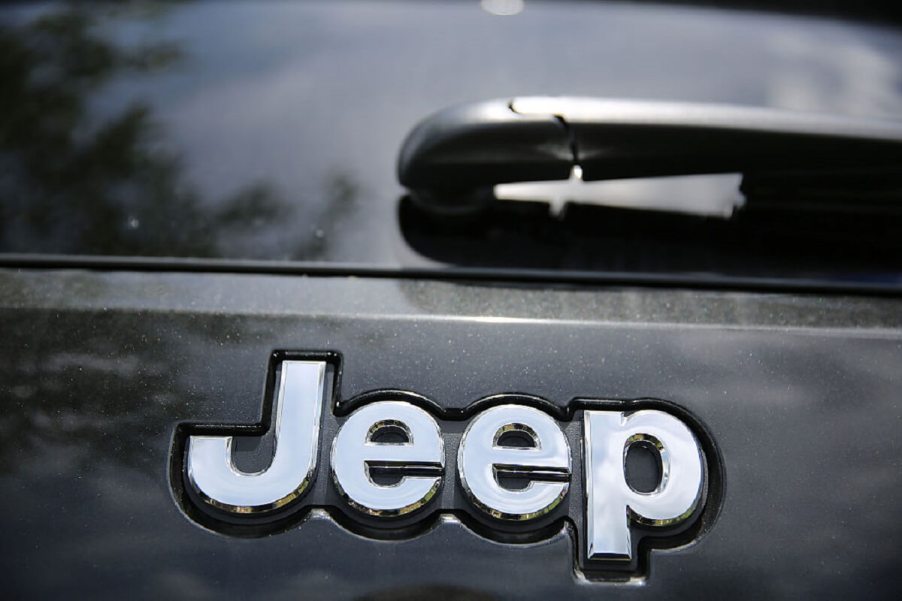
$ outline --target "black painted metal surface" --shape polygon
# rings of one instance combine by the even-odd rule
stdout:
[[[534,287],[340,278],[6,270],[0,272],[0,458],[0,568],[11,596],[95,595],[345,598],[457,593],[463,598],[544,598],[550,596],[629,598],[895,597],[901,587],[897,552],[902,542],[902,483],[898,432],[902,422],[902,316],[899,300],[734,293]],[[454,516],[439,516],[431,528],[407,541],[376,540],[350,533],[319,509],[287,530],[262,538],[237,538],[205,530],[183,514],[169,480],[170,450],[177,425],[186,421],[254,423],[260,419],[268,358],[274,349],[340,351],[343,357],[342,399],[380,388],[400,388],[423,394],[447,410],[464,408],[479,398],[502,392],[525,392],[561,406],[577,396],[614,399],[665,398],[691,411],[708,429],[720,449],[725,475],[724,498],[714,525],[693,544],[651,554],[647,578],[625,583],[590,583],[573,571],[573,540],[566,524],[546,540],[518,545],[493,542],[471,531]]]
[[[306,2],[247,4],[229,2],[15,5],[0,9],[0,76],[4,90],[0,120],[0,252],[140,256],[209,257],[364,264],[381,268],[456,263],[454,258],[409,244],[397,221],[398,199],[405,191],[395,178],[395,161],[403,140],[419,120],[444,107],[491,98],[524,95],[573,95],[737,104],[862,117],[901,118],[902,32],[892,25],[774,14],[634,3],[528,1],[520,14],[503,18],[484,10],[479,2]],[[703,265],[674,271],[712,271]],[[594,265],[568,265],[576,269],[600,269]]]

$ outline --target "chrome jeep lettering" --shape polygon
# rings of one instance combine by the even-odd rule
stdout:
[[[687,519],[696,509],[703,491],[704,466],[701,446],[687,426],[675,417],[661,411],[644,410],[629,414],[607,411],[586,411],[584,415],[584,437],[587,501],[587,552],[590,559],[608,558],[618,560],[630,560],[632,551],[629,523],[631,519],[651,527],[673,526]],[[658,451],[661,462],[661,479],[654,491],[648,493],[638,492],[629,485],[623,468],[627,451],[632,445],[643,441],[650,442]]]
[[[443,420],[426,409],[432,405],[408,392],[381,392],[346,416],[328,410],[328,361],[283,359],[276,365],[271,420],[272,451],[266,466],[256,472],[237,469],[234,456],[235,442],[249,427],[258,438],[263,426],[184,426],[172,467],[180,479],[187,513],[212,528],[247,528],[250,535],[267,524],[283,523],[306,508],[322,507],[343,513],[350,528],[359,521],[363,535],[392,537],[392,529],[406,528],[445,511],[462,512],[481,524],[479,532],[502,541],[534,540],[530,534],[552,532],[559,520],[569,520],[582,548],[577,560],[582,571],[637,571],[638,540],[654,536],[658,546],[688,540],[705,506],[711,458],[689,424],[672,413],[642,404],[586,399],[574,400],[568,415],[537,399],[501,394],[494,404],[453,420]],[[627,467],[627,452],[638,443],[655,450],[661,468],[656,487],[645,493],[632,488]]]
[[[265,470],[255,473],[245,473],[238,470],[232,460],[233,436],[191,436],[188,441],[187,460],[187,478],[200,496],[210,505],[235,514],[257,514],[277,510],[303,495],[315,474],[324,392],[325,362],[283,361],[281,368],[281,375],[273,422],[275,442],[271,465]]]
[[[487,410],[477,415],[467,427],[460,444],[458,456],[458,468],[462,485],[474,505],[498,520],[525,521],[543,515],[555,507],[567,493],[571,469],[570,449],[561,429],[549,415],[533,408],[515,405],[502,405]],[[499,481],[499,475],[521,476],[530,480],[525,488],[514,490],[504,487]],[[502,436],[518,432],[530,441],[531,447],[512,447],[503,444]]]
[[[435,420],[423,410],[405,402],[385,401],[363,407],[354,412],[342,426],[333,444],[331,453],[332,471],[335,486],[352,507],[373,516],[386,516],[403,515],[419,509],[433,497],[441,484],[444,465],[444,447],[441,432]],[[372,471],[380,468],[386,472],[400,474],[400,481],[390,485],[378,485],[372,478]],[[382,430],[400,432],[405,442],[380,442],[375,438]],[[418,468],[420,475],[409,474],[404,471]],[[426,470],[435,475],[421,475]]]

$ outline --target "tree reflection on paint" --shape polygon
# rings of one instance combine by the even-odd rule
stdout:
[[[0,251],[175,256],[222,256],[221,241],[225,235],[244,234],[284,218],[291,208],[276,197],[266,183],[254,183],[225,198],[210,202],[184,181],[179,157],[162,148],[148,105],[136,102],[117,115],[99,124],[91,123],[89,96],[116,75],[154,72],[180,59],[178,47],[167,43],[122,49],[97,33],[97,18],[115,18],[119,12],[136,9],[112,9],[103,15],[69,6],[63,11],[46,14],[25,25],[0,27],[0,81],[4,81],[0,106]]]

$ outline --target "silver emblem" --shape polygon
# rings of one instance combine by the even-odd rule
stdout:
[[[590,559],[609,558],[619,560],[630,560],[632,551],[629,523],[632,519],[647,526],[662,527],[678,524],[690,517],[697,507],[703,491],[704,469],[701,446],[687,426],[675,417],[661,411],[644,410],[629,414],[607,411],[586,411],[584,415],[587,510],[586,525],[587,552]],[[626,455],[631,445],[646,440],[658,450],[661,463],[661,479],[655,490],[649,493],[637,492],[627,483],[624,468]]]
[[[325,360],[283,360],[278,364],[271,424],[274,443],[270,465],[252,474],[237,469],[232,452],[237,435],[210,434],[201,426],[185,426],[182,450],[174,453],[175,469],[184,474],[184,503],[189,515],[216,529],[218,522],[264,534],[266,523],[281,523],[310,506],[327,506],[360,523],[368,535],[416,522],[446,511],[467,511],[502,540],[529,540],[529,532],[547,532],[550,524],[570,520],[582,541],[578,567],[586,574],[638,570],[636,555],[640,538],[653,535],[659,543],[677,534],[683,541],[704,512],[712,459],[689,423],[664,409],[585,399],[574,401],[569,420],[562,420],[549,403],[548,411],[519,403],[517,397],[501,396],[499,403],[468,416],[463,431],[449,439],[443,432],[443,421],[416,403],[416,396],[390,392],[343,417],[325,409],[329,363]],[[655,450],[661,468],[656,487],[641,493],[630,484],[626,454],[638,443]],[[316,480],[324,461],[330,462],[331,478]],[[320,438],[330,454],[320,455]],[[579,498],[572,498],[575,483]]]
[[[187,458],[187,478],[202,499],[213,506],[235,514],[255,514],[279,509],[303,495],[315,474],[324,391],[325,362],[283,361],[273,420],[275,443],[271,465],[259,473],[243,473],[235,467],[232,457],[233,436],[191,436],[188,441]]]
[[[484,411],[471,421],[462,438],[458,453],[458,467],[461,483],[471,501],[478,507],[497,519],[518,521],[529,520],[547,513],[560,503],[568,491],[571,468],[570,448],[561,429],[549,415],[533,408],[516,405],[502,405]],[[529,480],[525,488],[514,490],[504,487],[498,479],[503,475],[524,477]],[[518,432],[532,443],[529,447],[504,446],[502,436]]]
[[[342,426],[333,443],[331,457],[333,478],[337,489],[351,506],[365,513],[376,516],[404,515],[421,507],[435,495],[441,484],[444,465],[444,447],[441,432],[435,420],[425,411],[405,402],[385,401],[366,406],[354,412]],[[375,483],[372,474],[376,470],[400,475],[400,481],[394,484],[384,485]],[[398,442],[379,442],[376,438],[382,431],[400,433],[406,440]],[[418,475],[411,474],[412,470],[418,470]],[[426,471],[433,475],[422,475]]]

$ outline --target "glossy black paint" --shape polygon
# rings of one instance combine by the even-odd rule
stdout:
[[[0,78],[5,86],[0,113],[0,160],[7,176],[0,180],[0,252],[133,256],[213,257],[363,264],[385,268],[456,263],[444,254],[428,254],[408,244],[397,223],[397,203],[404,191],[395,178],[395,160],[404,138],[420,119],[446,106],[498,97],[553,94],[730,103],[869,117],[902,118],[902,33],[893,26],[808,17],[632,3],[530,2],[519,15],[501,18],[481,9],[479,2],[311,2],[251,4],[223,2],[15,5],[0,9]]]
[[[0,559],[8,593],[22,598],[78,592],[86,596],[246,596],[344,598],[436,593],[471,598],[568,596],[626,598],[896,597],[901,587],[897,551],[902,541],[902,486],[899,474],[901,316],[899,300],[629,289],[571,288],[335,278],[109,272],[4,270],[0,272],[0,370],[2,380]],[[270,353],[276,349],[336,349],[343,353],[342,399],[378,389],[403,388],[426,396],[448,411],[462,410],[479,398],[500,392],[535,394],[562,408],[574,397],[669,399],[696,415],[719,445],[725,474],[723,503],[713,526],[693,545],[651,553],[647,579],[626,583],[591,583],[574,574],[572,540],[566,528],[537,543],[510,545],[484,539],[449,515],[415,538],[401,541],[361,539],[317,510],[303,523],[270,537],[236,538],[206,530],[183,514],[168,477],[176,426],[187,421],[253,423],[261,420],[262,394]]]
[[[620,282],[654,283],[659,290],[592,286],[598,264],[569,264],[583,273],[481,270],[499,255],[428,248],[429,229],[403,230],[393,163],[404,136],[422,116],[454,103],[525,94],[566,94],[748,104],[872,117],[902,117],[902,34],[886,24],[628,4],[530,2],[516,18],[496,18],[475,3],[308,3],[255,5],[230,3],[19,5],[0,10],[0,249],[6,256],[0,279],[0,568],[3,597],[441,598],[800,598],[898,598],[902,513],[898,432],[902,422],[902,314],[898,298],[868,298],[859,279],[851,297],[664,289],[705,268],[706,254],[671,279],[648,279],[647,265],[614,264]],[[716,442],[722,475],[710,516],[691,543],[650,553],[642,577],[626,582],[591,582],[573,569],[577,549],[570,521],[555,521],[527,542],[493,536],[459,512],[434,516],[426,526],[391,540],[318,508],[264,537],[214,531],[184,513],[172,450],[185,423],[259,423],[264,416],[263,388],[271,353],[278,349],[339,351],[342,358],[341,399],[363,401],[375,390],[400,388],[421,395],[446,414],[459,415],[479,399],[500,392],[537,397],[561,410],[575,397],[668,399],[692,413]],[[73,253],[109,256],[91,271]],[[876,290],[891,294],[884,272],[869,274]],[[69,253],[68,257],[16,258],[13,253]],[[191,263],[196,257],[269,261]],[[737,278],[706,283],[708,287],[747,285]],[[476,268],[442,275],[444,263]],[[152,262],[148,256],[182,257],[182,261]]]

